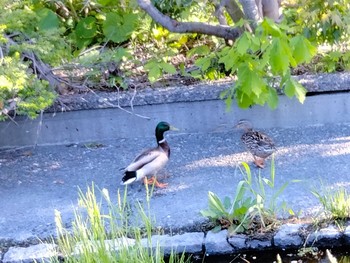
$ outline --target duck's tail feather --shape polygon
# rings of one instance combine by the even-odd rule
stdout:
[[[129,184],[137,180],[137,176],[136,171],[125,171],[125,173],[122,179],[121,185],[125,185]]]

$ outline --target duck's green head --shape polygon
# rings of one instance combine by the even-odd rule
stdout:
[[[168,123],[164,121],[161,122],[160,121],[156,127],[155,132],[157,139],[158,142],[164,139],[163,135],[164,133],[165,132],[169,130],[174,130],[174,131],[178,130],[178,129],[172,126]]]

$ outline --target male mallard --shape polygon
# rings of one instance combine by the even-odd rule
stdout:
[[[254,131],[251,123],[247,120],[240,120],[234,127],[245,130],[241,138],[242,142],[253,156],[254,158],[254,163],[260,168],[264,168],[264,160],[273,153],[276,149],[275,145],[272,139],[267,135],[259,131]]]
[[[164,137],[164,132],[171,130],[177,130],[175,127],[171,126],[166,122],[159,122],[155,129],[155,133],[157,141],[158,146],[155,148],[147,149],[137,156],[125,169],[121,184],[125,185],[143,179],[145,184],[155,184],[155,186],[163,188],[167,186],[167,184],[163,184],[158,182],[155,176],[159,170],[163,168],[167,163],[169,159],[170,155],[170,148],[167,142]],[[151,176],[152,175],[151,179],[147,180],[147,176]]]

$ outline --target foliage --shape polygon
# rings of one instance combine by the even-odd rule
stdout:
[[[136,0],[113,1],[109,0],[76,1],[66,0],[60,1],[26,0],[17,1],[3,0],[0,4],[0,59],[8,71],[1,71],[1,78],[6,79],[0,90],[0,108],[2,121],[13,112],[34,116],[53,102],[55,93],[41,77],[33,68],[34,62],[28,61],[26,54],[32,54],[50,68],[55,67],[54,76],[75,83],[80,82],[89,87],[128,88],[128,78],[136,78],[135,84],[146,73],[151,84],[167,75],[177,75],[212,80],[230,76],[237,78],[236,85],[221,95],[229,109],[234,99],[241,108],[247,108],[255,104],[262,105],[266,104],[273,109],[278,105],[278,93],[283,92],[289,97],[295,97],[302,103],[305,98],[305,89],[291,77],[291,70],[301,64],[315,71],[330,72],[349,69],[350,57],[348,49],[349,19],[349,1],[297,1],[294,7],[285,7],[283,24],[277,25],[265,19],[254,32],[245,31],[235,42],[230,45],[222,39],[196,34],[181,34],[169,32],[139,10]],[[182,0],[151,0],[153,4],[166,15],[181,22],[196,22],[217,23],[216,17],[212,15],[216,10],[212,1]],[[315,45],[330,44],[331,50],[312,59],[316,52]],[[241,21],[234,24],[226,12],[224,14],[230,26],[243,27],[248,21]],[[17,86],[16,74],[22,74],[26,80],[26,85]],[[15,63],[19,64],[18,70],[12,67]],[[25,105],[24,101],[31,101]]]
[[[325,72],[330,73],[334,72],[347,71],[350,69],[350,51],[342,52],[337,50],[333,50],[322,54],[319,54],[314,61],[314,68],[311,70],[314,72]]]
[[[213,70],[218,73],[220,67],[217,66],[223,63],[225,71],[236,76],[237,80],[234,86],[230,89],[224,92],[221,97],[226,99],[226,103],[229,109],[231,107],[233,97],[241,108],[247,108],[255,104],[261,105],[268,104],[270,108],[275,109],[278,104],[277,90],[281,90],[289,97],[295,96],[302,103],[304,103],[306,91],[304,87],[292,78],[290,68],[295,67],[301,63],[310,62],[311,58],[315,55],[316,50],[306,38],[300,35],[293,37],[289,37],[286,27],[275,24],[270,19],[265,19],[256,30],[255,34],[244,32],[240,38],[236,41],[232,47],[225,47],[215,54],[208,55],[211,51],[204,47],[195,52],[201,57],[196,60],[196,65],[200,67],[202,72],[210,79],[215,75],[220,76],[220,73],[213,74]]]
[[[76,66],[73,71],[67,62],[72,60],[75,55],[80,55],[81,51],[92,45],[101,43],[101,41],[117,43],[121,43],[130,39],[137,25],[138,18],[136,12],[132,11],[136,4],[131,1],[123,1],[113,5],[108,1],[67,1],[57,2],[25,0],[21,1],[1,1],[0,8],[2,15],[0,19],[0,35],[1,63],[3,67],[0,70],[1,85],[0,90],[0,121],[17,114],[25,114],[32,118],[36,117],[37,113],[51,105],[56,95],[53,84],[45,81],[33,65],[37,62],[26,58],[31,57],[50,66],[58,66],[64,63],[66,68],[60,67],[59,72],[73,79],[85,72],[84,80],[89,84],[93,85],[101,80],[102,84],[109,87],[116,86],[126,87],[121,64],[132,55],[124,48],[112,48],[107,51],[101,49],[98,58],[92,59],[87,63]],[[89,51],[90,58],[94,58]]]
[[[349,7],[350,3],[348,0],[334,1],[328,0],[304,1],[298,0],[296,4],[296,8],[291,8],[286,10],[285,15],[290,26],[294,34],[302,33],[312,42],[319,44],[327,43],[332,45],[337,42],[348,41],[348,36],[350,28],[348,22],[350,18]]]
[[[254,227],[253,225],[258,224],[258,226],[265,230],[272,228],[276,225],[278,208],[285,208],[287,204],[283,203],[280,205],[276,204],[279,198],[290,182],[286,182],[279,188],[275,190],[275,172],[274,161],[272,161],[270,179],[261,177],[260,172],[256,184],[253,182],[251,171],[248,164],[243,162],[242,165],[244,169],[240,171],[244,176],[246,178],[238,183],[234,197],[232,200],[226,196],[222,202],[216,194],[209,192],[208,195],[208,201],[209,205],[208,209],[201,211],[202,216],[207,217],[217,225],[212,231],[217,231],[223,228],[227,228],[230,233],[237,233],[244,232]],[[266,186],[273,192],[270,198],[266,193],[267,191]],[[294,215],[293,211],[289,209],[289,213]]]
[[[152,235],[152,226],[150,218],[143,208],[140,203],[136,203],[141,220],[145,224],[146,238],[142,238],[144,234],[140,227],[132,226],[129,225],[129,215],[130,205],[127,201],[127,189],[122,197],[119,191],[118,192],[116,205],[112,200],[107,190],[101,190],[102,198],[98,203],[95,191],[95,186],[88,187],[85,195],[81,190],[79,193],[79,201],[80,209],[75,210],[75,217],[72,223],[72,230],[67,229],[63,224],[60,213],[57,210],[55,219],[58,237],[58,245],[65,262],[109,262],[165,262],[164,255],[160,248],[159,243],[152,244],[151,233]],[[173,263],[178,262],[188,262],[183,254],[178,256],[172,252],[167,262]],[[59,262],[59,258],[52,258],[50,262]],[[102,209],[104,201],[107,205],[107,209]],[[152,246],[156,249],[147,249]]]
[[[55,15],[59,17],[62,24],[66,29],[65,36],[69,36],[76,49],[82,50],[89,46],[103,42],[121,43],[129,39],[138,25],[140,17],[138,15],[136,7],[136,1],[131,0],[123,1],[98,0],[86,2],[82,0],[74,1],[65,0],[61,2],[47,2],[39,1],[37,5],[47,5],[46,7],[53,11]]]
[[[312,72],[331,72],[348,70],[350,64],[349,41],[350,25],[349,27],[350,14],[349,9],[350,1],[346,0],[338,1],[319,1],[303,1],[297,0],[294,8],[286,8],[284,13],[286,22],[289,26],[293,35],[302,34],[312,43],[320,47],[320,49],[327,50],[326,52],[322,51],[316,57],[310,64]]]
[[[34,11],[26,6],[26,1],[16,1],[12,3],[4,1],[0,3],[0,8],[2,15],[0,18],[0,33],[2,38],[0,40],[1,55],[0,60],[1,65],[0,70],[0,120],[6,119],[14,114],[25,114],[32,118],[36,117],[38,112],[51,105],[54,100],[55,96],[52,89],[45,80],[39,79],[36,74],[33,74],[33,70],[29,70],[31,64],[22,58],[20,54],[34,52],[38,56],[54,64],[58,64],[59,58],[65,51],[66,46],[57,35],[59,32],[57,25],[57,20],[48,20],[47,18],[51,13],[46,10],[42,9]],[[6,46],[7,48],[1,48]]]
[[[181,13],[185,12],[188,7],[195,1],[193,0],[152,0],[153,3],[162,13],[170,15],[175,18],[176,17],[180,17]]]
[[[294,216],[296,214],[294,212],[284,201],[279,203],[278,200],[281,196],[290,183],[297,183],[301,180],[293,180],[285,182],[278,188],[276,187],[275,176],[275,167],[274,156],[271,162],[270,178],[266,178],[262,177],[259,170],[258,176],[253,179],[250,168],[247,163],[243,162],[242,165],[244,169],[243,171],[240,166],[241,171],[245,176],[245,180],[250,192],[254,197],[256,201],[256,214],[257,214],[262,226],[265,228],[268,224],[274,223],[277,217],[277,214],[282,211],[286,211],[290,215]]]
[[[327,188],[322,190],[313,190],[312,193],[319,201],[323,207],[325,215],[337,221],[341,221],[346,219],[350,217],[350,195],[346,189],[342,187],[337,189],[331,189]]]
[[[2,62],[2,67],[0,67],[0,120],[3,120],[9,117],[10,111],[14,111],[18,114],[26,114],[32,118],[36,117],[38,112],[51,105],[55,97],[47,82],[37,79],[35,75],[28,73],[28,65],[19,59],[19,54],[17,53],[12,57],[5,56]]]
[[[229,197],[225,197],[223,203],[217,195],[211,192],[208,193],[208,198],[209,208],[206,210],[201,210],[201,215],[208,218],[215,223],[219,225],[214,228],[213,231],[218,231],[222,228],[228,228],[230,233],[238,233],[243,232],[248,228],[251,223],[253,219],[251,216],[251,214],[255,208],[255,204],[254,200],[246,195],[247,189],[248,191],[245,181],[240,181],[237,186],[235,195],[232,201]]]

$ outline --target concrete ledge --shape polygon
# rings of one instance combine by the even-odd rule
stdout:
[[[37,244],[39,245],[35,245],[27,247],[11,247],[5,254],[2,262],[5,263],[19,263],[42,262],[49,262],[50,257],[57,255],[57,245],[53,244]]]
[[[298,224],[286,224],[282,226],[281,227],[278,232],[274,237],[274,245],[285,249],[288,248],[296,248],[302,246],[302,245],[304,241],[300,235],[301,228],[305,226],[304,225]]]
[[[167,257],[173,251],[179,254],[184,252],[196,255],[202,255],[204,251],[206,256],[213,256],[224,255],[247,252],[255,252],[268,250],[273,251],[273,250],[280,251],[288,249],[299,249],[305,247],[304,241],[308,247],[331,248],[342,247],[350,242],[349,233],[349,226],[343,234],[332,225],[309,234],[310,239],[306,240],[302,237],[302,229],[309,226],[305,224],[284,224],[276,233],[272,239],[267,236],[260,239],[253,238],[242,234],[240,234],[229,237],[226,229],[216,233],[209,231],[206,235],[201,232],[195,232],[176,235],[172,236],[168,235],[156,235],[151,238],[152,249],[155,249],[158,245]],[[27,247],[12,247],[5,254],[2,262],[7,263],[32,262],[44,260],[45,263],[50,257],[59,256],[56,244],[40,244]],[[135,240],[128,238],[122,246],[120,240],[115,242],[108,240],[107,248],[111,249],[115,248],[115,243],[119,247],[127,245],[135,245]],[[149,243],[147,239],[142,239],[141,244],[147,248]],[[345,242],[333,242],[336,240],[341,240]]]
[[[247,110],[243,110],[234,105],[230,112],[226,112],[224,102],[220,100],[196,101],[198,102],[164,104],[134,107],[134,112],[149,117],[145,119],[118,109],[103,109],[88,111],[72,111],[53,115],[49,113],[43,115],[43,119],[32,120],[20,118],[16,122],[0,122],[0,148],[40,145],[51,145],[101,141],[111,139],[118,139],[149,136],[153,135],[156,123],[161,120],[168,121],[180,129],[182,133],[208,133],[231,130],[236,122],[242,118],[248,118],[255,124],[256,128],[287,127],[309,126],[322,124],[350,122],[350,93],[320,95],[307,98],[306,102],[302,105],[294,99],[290,99],[284,96],[280,96],[280,103],[278,109],[272,111],[267,107],[256,106]]]
[[[346,236],[342,233],[341,233],[339,229],[332,225],[315,232],[310,235],[306,241],[307,246],[311,246],[322,247],[326,246],[337,247],[342,245],[343,243],[343,237],[345,240]]]
[[[225,230],[215,233],[211,231],[208,232],[205,238],[204,244],[205,250],[206,255],[221,255],[233,253],[234,251],[233,247],[227,242],[227,237],[228,233],[227,230]]]
[[[98,109],[115,107],[118,105],[123,107],[153,105],[157,104],[200,101],[207,100],[215,100],[219,98],[221,92],[234,85],[234,81],[217,81],[219,82],[201,83],[189,86],[183,86],[160,88],[149,88],[138,90],[133,90],[118,92],[103,92],[61,96],[59,101],[46,111],[51,112],[72,111],[77,110]],[[304,75],[294,77],[307,89],[309,93],[314,93],[333,92],[350,90],[350,74],[346,72],[343,73]]]

